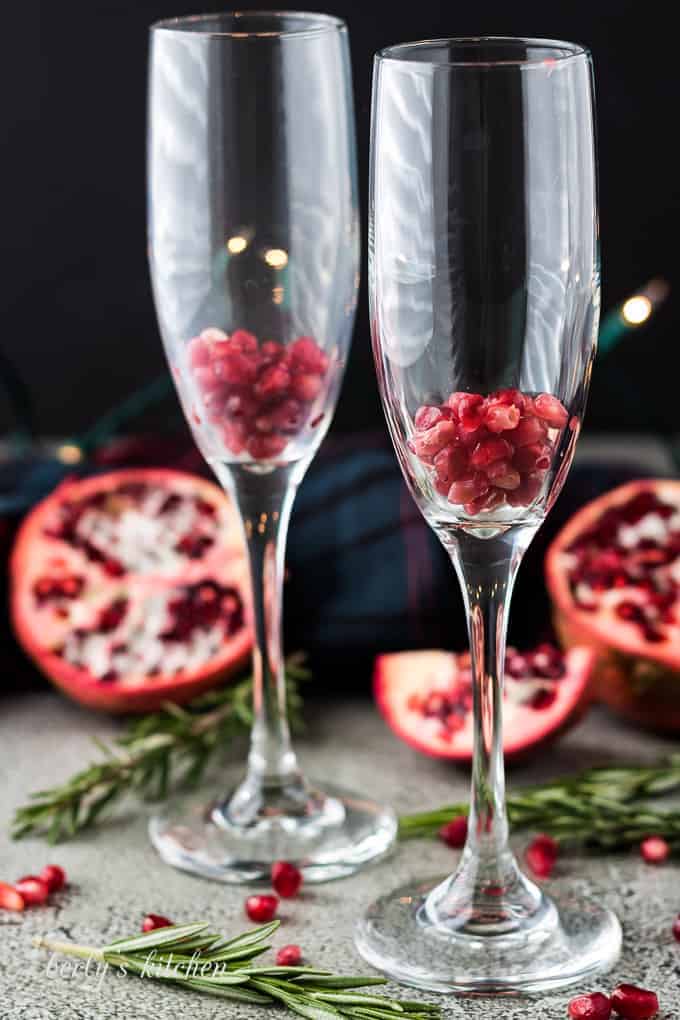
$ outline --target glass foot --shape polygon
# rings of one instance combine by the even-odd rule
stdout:
[[[428,916],[428,894],[441,884],[441,880],[405,886],[375,901],[358,924],[355,933],[355,944],[362,957],[373,966],[401,983],[436,992],[470,994],[543,992],[579,982],[612,966],[620,952],[622,934],[619,922],[615,915],[596,901],[567,895],[551,899],[542,894],[536,910],[510,934],[488,934],[477,936],[459,932],[443,923],[434,923]]]
[[[253,809],[253,799],[245,783],[231,798],[206,802],[205,798],[182,798],[171,802],[149,821],[149,837],[163,860],[175,867],[224,883],[245,883],[269,878],[272,863],[279,859],[296,864],[302,870],[306,883],[322,882],[350,875],[369,862],[386,854],[396,839],[397,819],[391,808],[324,783],[323,792],[314,786],[305,788],[304,797],[296,788],[267,793]]]

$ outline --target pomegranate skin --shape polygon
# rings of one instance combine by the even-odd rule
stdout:
[[[612,994],[610,999],[613,1011],[625,1020],[649,1020],[657,1014],[659,1009],[658,997],[654,992],[627,984],[621,984]]]
[[[659,732],[680,733],[680,642],[677,637],[680,618],[666,640],[648,641],[625,624],[601,613],[597,597],[590,611],[578,607],[572,594],[566,557],[569,547],[594,526],[606,511],[626,504],[642,494],[650,493],[680,510],[680,482],[666,479],[646,479],[621,486],[592,501],[578,511],[558,534],[547,551],[545,562],[546,585],[553,604],[553,617],[555,630],[563,647],[586,646],[592,649],[596,657],[593,687],[596,697],[619,715],[638,726]]]
[[[612,1010],[610,999],[602,993],[597,992],[578,996],[571,1000],[568,1006],[568,1016],[574,1020],[609,1020]]]

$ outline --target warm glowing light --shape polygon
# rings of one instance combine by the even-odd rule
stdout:
[[[62,463],[69,464],[75,464],[81,461],[83,456],[82,450],[76,444],[68,443],[64,443],[57,448],[57,457]]]
[[[288,264],[288,255],[286,251],[281,249],[268,249],[264,255],[265,262],[271,267],[275,269],[282,269]]]
[[[649,298],[644,295],[635,295],[624,302],[622,309],[622,315],[625,321],[632,325],[638,325],[646,321],[650,315],[652,310],[652,304]]]
[[[272,291],[272,295],[274,304],[279,305],[283,304],[284,294],[284,288],[281,286],[275,286]]]
[[[235,255],[244,251],[248,245],[248,241],[244,236],[237,235],[228,239],[226,247],[230,253]]]

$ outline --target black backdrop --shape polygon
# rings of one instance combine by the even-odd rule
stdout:
[[[79,430],[136,386],[162,372],[163,362],[149,289],[145,253],[144,145],[147,25],[161,16],[221,9],[217,4],[168,0],[23,0],[3,13],[3,63],[8,76],[3,114],[3,191],[2,346],[29,383],[40,431],[64,435]],[[679,292],[675,244],[678,233],[680,185],[674,153],[679,91],[676,47],[670,27],[664,32],[665,13],[646,3],[479,0],[467,4],[426,0],[401,6],[369,0],[338,0],[324,9],[348,19],[352,46],[363,201],[365,207],[372,52],[384,45],[409,39],[456,34],[506,34],[562,37],[583,42],[593,50],[597,79],[605,309],[613,305],[650,277],[663,274]],[[669,432],[674,428],[677,375],[669,370],[674,360],[680,301],[673,295],[648,327],[629,337],[596,368],[588,425],[590,429],[646,429]],[[351,362],[335,424],[338,431],[381,425],[369,353],[364,282]],[[156,420],[180,423],[175,403],[168,400]],[[0,394],[0,434],[11,418]]]

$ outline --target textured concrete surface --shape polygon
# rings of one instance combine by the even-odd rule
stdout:
[[[104,977],[48,967],[49,957],[30,945],[36,933],[98,946],[136,930],[145,911],[164,913],[179,922],[205,918],[222,931],[245,929],[243,888],[219,886],[164,867],[146,841],[145,810],[130,801],[101,829],[51,850],[35,839],[13,844],[5,837],[12,810],[30,791],[63,780],[93,756],[89,735],[111,736],[117,724],[82,711],[52,693],[29,693],[2,699],[0,713],[0,878],[12,880],[51,861],[64,865],[72,885],[47,907],[30,909],[23,916],[0,911],[0,1020],[147,1020],[261,1017],[263,1011],[113,974]],[[624,952],[617,968],[599,984],[605,989],[625,980],[657,989],[661,999],[660,1018],[680,1018],[680,946],[671,939],[670,926],[680,907],[680,869],[675,865],[652,868],[632,854],[597,859],[566,856],[549,888],[562,886],[598,892],[619,914],[625,930]],[[466,797],[466,774],[418,755],[394,740],[368,704],[340,702],[315,709],[308,734],[298,747],[308,772],[390,800],[402,813]],[[391,859],[347,880],[308,889],[300,898],[283,904],[283,925],[276,943],[299,942],[309,962],[340,971],[365,972],[352,944],[353,921],[368,901],[399,883],[445,872],[456,862],[456,854],[435,842],[420,841],[401,846]],[[603,714],[593,713],[578,729],[540,759],[511,773],[510,784],[528,783],[586,766],[611,761],[653,761],[674,745],[629,730]],[[569,994],[561,993],[536,999],[441,999],[446,1016],[514,1020],[521,1017],[564,1018]]]

